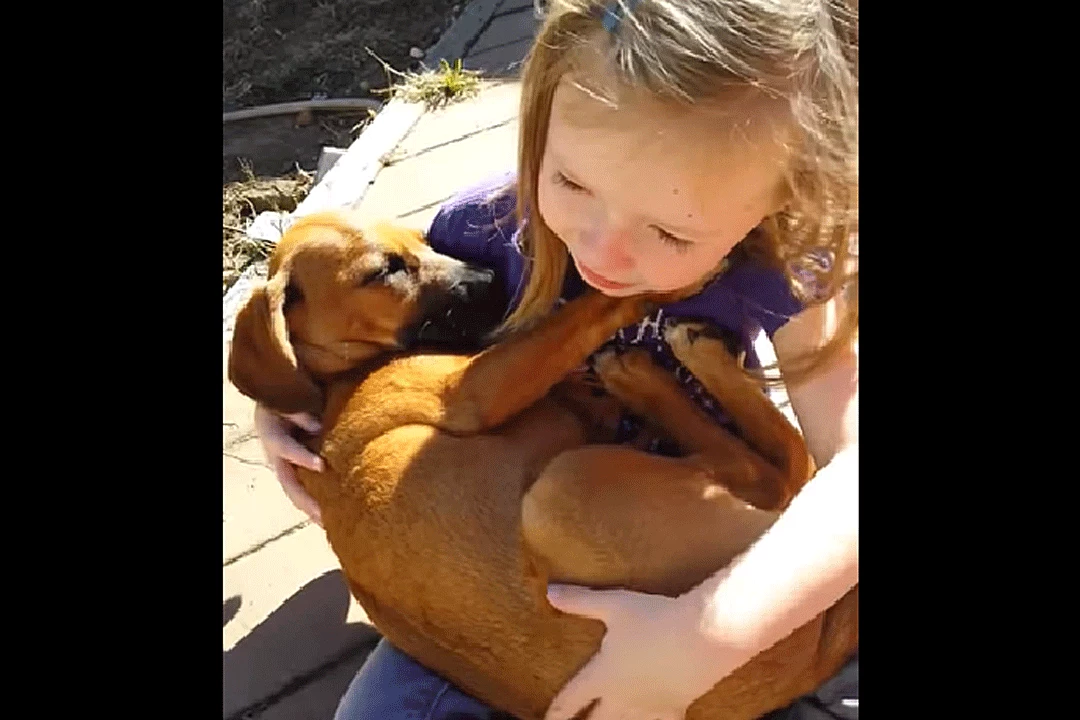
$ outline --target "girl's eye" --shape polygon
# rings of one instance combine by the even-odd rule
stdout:
[[[688,251],[695,243],[678,238],[659,228],[656,228],[661,241],[675,250],[680,253]]]
[[[581,192],[585,191],[585,188],[569,179],[560,171],[556,171],[554,178],[557,184],[576,192]]]
[[[655,228],[659,234],[660,240],[680,253],[688,251],[694,244],[693,242],[681,239],[659,228]],[[573,192],[584,193],[588,191],[582,186],[572,181],[560,171],[556,171],[554,175],[554,179],[557,184],[567,188]]]

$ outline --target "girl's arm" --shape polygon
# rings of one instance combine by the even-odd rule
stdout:
[[[858,359],[856,342],[813,378],[788,390],[790,401],[820,470],[761,539],[729,566],[687,594],[675,599],[620,590],[595,591],[571,586],[553,586],[549,596],[554,605],[567,612],[604,620],[608,629],[601,650],[560,693],[548,711],[547,720],[565,720],[596,697],[604,698],[593,714],[599,720],[644,713],[652,717],[681,717],[687,706],[730,673],[830,607],[858,582]],[[774,334],[774,344],[781,367],[819,341],[833,316],[833,308],[815,307],[805,311]]]
[[[819,470],[765,535],[722,574],[703,586],[709,621],[718,637],[737,638],[753,653],[768,648],[831,606],[858,582],[858,347],[855,341],[820,372],[800,385],[788,388],[789,399]],[[774,333],[774,345],[780,366],[816,346],[834,330],[837,305],[829,304],[808,309]]]
[[[803,383],[788,389],[789,399],[817,465],[824,468],[839,451],[858,443],[858,347],[857,339],[824,370]],[[773,339],[777,357],[781,367],[806,351],[818,346],[834,331],[840,309],[838,299],[830,303],[808,309],[777,330]]]

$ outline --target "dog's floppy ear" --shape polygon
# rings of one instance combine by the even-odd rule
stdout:
[[[255,288],[250,298],[237,315],[228,366],[228,378],[240,391],[260,404],[281,413],[307,412],[318,415],[321,411],[322,400],[320,391],[308,375],[299,369],[295,354],[289,341],[283,309],[288,272],[282,268],[268,283]]]

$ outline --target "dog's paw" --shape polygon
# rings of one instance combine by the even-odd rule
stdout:
[[[704,356],[717,350],[716,346],[710,347],[711,343],[706,333],[709,327],[706,323],[689,321],[670,324],[664,329],[663,336],[677,359],[687,368],[696,367],[699,356]]]
[[[691,369],[700,362],[707,362],[710,356],[715,360],[717,353],[722,353],[736,360],[741,366],[746,355],[741,348],[738,336],[729,330],[706,323],[694,321],[684,321],[670,324],[664,329],[663,336],[676,358],[685,366]]]
[[[686,321],[669,324],[663,331],[664,338],[674,352],[685,351],[689,350],[702,335],[707,327],[707,323],[701,322]]]
[[[597,375],[602,375],[603,370],[611,366],[615,363],[619,353],[614,347],[608,347],[593,354],[590,361],[591,366]]]
[[[607,350],[602,352],[595,357],[594,367],[598,376],[608,391],[617,396],[625,394],[625,390],[634,388],[646,377],[656,373],[658,368],[654,364],[648,351],[641,348],[634,348],[620,353],[614,350]]]
[[[632,413],[642,417],[649,417],[658,390],[674,383],[673,377],[654,362],[648,351],[642,348],[634,348],[621,353],[607,352],[597,358],[596,372],[608,393],[615,398]]]

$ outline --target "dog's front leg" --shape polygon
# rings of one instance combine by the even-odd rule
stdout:
[[[640,319],[649,309],[650,297],[611,298],[592,291],[572,301],[533,328],[494,346],[476,356],[449,381],[444,396],[446,413],[439,426],[451,432],[477,432],[498,426],[543,397],[619,329]]]

